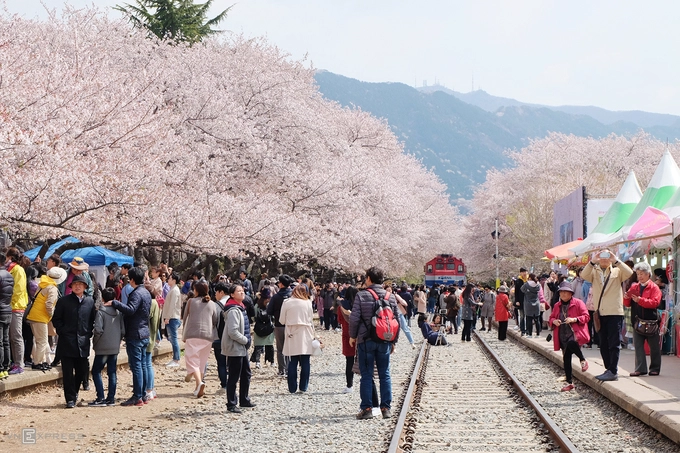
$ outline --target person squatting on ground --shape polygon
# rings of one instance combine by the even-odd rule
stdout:
[[[553,331],[553,343],[555,351],[562,350],[563,356],[563,363],[567,384],[560,391],[569,391],[574,389],[572,377],[572,356],[576,355],[580,361],[582,371],[585,372],[588,368],[588,364],[581,350],[581,346],[587,344],[590,338],[588,328],[589,314],[583,301],[573,297],[574,291],[569,282],[563,281],[558,288],[558,301],[553,307],[549,321],[550,327]]]
[[[372,419],[372,387],[374,363],[377,367],[380,384],[380,407],[383,418],[390,418],[392,397],[390,369],[390,355],[394,350],[399,334],[400,329],[396,328],[395,337],[391,342],[380,342],[372,338],[371,333],[372,320],[375,310],[376,301],[372,293],[384,298],[388,303],[392,313],[396,315],[398,309],[394,295],[390,295],[381,287],[384,280],[384,272],[375,266],[366,271],[365,289],[360,291],[356,296],[350,319],[350,345],[357,345],[359,364],[361,373],[360,392],[361,398],[360,411],[357,415],[358,419]]]
[[[583,279],[592,283],[592,291],[595,310],[594,315],[594,323],[597,327],[599,316],[599,325],[600,353],[607,371],[595,377],[600,381],[611,381],[618,380],[618,366],[622,337],[621,333],[624,319],[622,283],[633,274],[633,270],[609,251],[605,250],[598,253],[583,269],[581,273]]]
[[[633,327],[633,342],[635,350],[635,369],[629,376],[640,376],[648,374],[648,369],[644,345],[647,341],[650,352],[649,376],[659,376],[661,365],[661,341],[658,328],[660,321],[657,310],[662,298],[662,291],[651,279],[652,270],[648,262],[640,262],[634,265],[634,270],[637,275],[637,282],[632,284],[630,288],[625,294],[624,305],[631,308],[631,320],[634,327],[640,320],[656,322],[657,328],[653,330],[651,334],[642,334]]]
[[[444,333],[438,330],[434,331],[431,324],[426,321],[426,315],[420,314],[418,318],[418,324],[421,330],[421,332],[424,338],[429,344],[434,346],[439,345],[447,345],[448,343],[446,337]],[[439,316],[439,322],[441,322],[441,317]]]

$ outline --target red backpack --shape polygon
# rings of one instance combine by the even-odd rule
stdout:
[[[366,290],[372,295],[375,300],[373,308],[373,315],[371,319],[371,324],[368,328],[371,339],[377,342],[391,343],[397,340],[400,327],[388,299],[387,301],[384,295],[380,296],[372,289],[368,288]]]

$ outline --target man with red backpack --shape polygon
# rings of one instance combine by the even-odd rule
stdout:
[[[357,294],[351,312],[349,325],[350,345],[357,345],[358,362],[361,374],[360,387],[361,409],[357,416],[360,420],[372,418],[372,388],[374,367],[377,368],[380,384],[380,408],[384,419],[391,418],[391,407],[392,395],[390,371],[390,355],[394,350],[399,335],[398,310],[395,296],[383,290],[384,273],[380,268],[372,267],[366,271],[365,288]]]

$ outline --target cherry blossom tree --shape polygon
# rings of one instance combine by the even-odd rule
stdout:
[[[548,266],[540,262],[545,250],[552,247],[553,227],[553,210],[555,202],[583,185],[590,195],[615,197],[630,170],[634,169],[642,188],[647,185],[667,145],[642,132],[630,138],[613,135],[600,139],[553,133],[544,138],[531,141],[526,148],[508,153],[515,165],[505,170],[489,170],[486,181],[475,191],[471,213],[465,217],[460,243],[468,268],[481,278],[495,278],[494,241],[490,233],[494,228],[495,219],[499,218],[501,235],[500,242],[501,276],[515,275],[520,266],[542,268]],[[673,156],[680,156],[680,146],[669,145]]]
[[[457,210],[450,205],[442,183],[404,150],[385,122],[357,109],[348,109],[323,99],[315,84],[313,67],[291,58],[262,39],[247,39],[237,36],[225,42],[212,38],[190,47],[149,41],[141,30],[130,30],[123,20],[113,20],[94,8],[76,11],[67,7],[61,18],[51,17],[46,23],[5,16],[0,22],[0,171],[0,222],[4,228],[42,239],[72,233],[90,242],[172,246],[188,252],[233,256],[249,254],[261,257],[275,256],[355,272],[378,263],[394,274],[419,266],[438,252],[451,251],[455,244],[451,230],[461,222]]]

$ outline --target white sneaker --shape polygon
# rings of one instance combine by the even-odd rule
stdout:
[[[346,393],[351,393],[353,392],[353,388],[351,387],[346,387],[343,391],[343,393],[348,394]]]
[[[411,343],[411,347],[412,349],[416,349],[416,345],[413,343]]]
[[[519,330],[519,326],[515,326],[514,325],[513,330]]]
[[[171,368],[176,368],[180,367],[180,363],[177,361],[175,361],[173,360],[166,364],[166,367]]]
[[[256,362],[256,368],[259,369],[261,368],[261,366],[260,362]]]
[[[337,332],[341,332],[342,331],[341,327],[339,327],[334,330]]]

